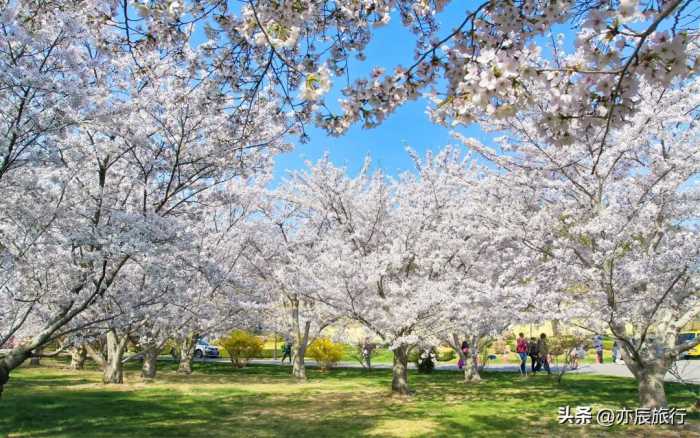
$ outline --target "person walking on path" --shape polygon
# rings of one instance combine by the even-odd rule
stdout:
[[[369,369],[371,369],[371,359],[372,353],[375,348],[375,344],[371,343],[369,337],[365,337],[363,343],[362,352],[362,356],[364,361],[364,365]]]
[[[523,333],[519,333],[519,337],[517,338],[516,345],[516,352],[519,356],[520,360],[520,371],[522,376],[525,377],[527,376],[526,370],[526,366],[528,354],[528,343],[525,338]]]
[[[289,361],[291,364],[292,358],[292,353],[291,355],[292,348],[292,344],[291,342],[287,340],[283,346],[282,348],[283,350],[283,356],[281,360],[283,364],[285,360],[288,356],[289,357]]]
[[[537,345],[539,356],[539,360],[538,364],[536,368],[539,371],[540,368],[544,367],[544,370],[551,376],[551,372],[548,359],[549,353],[549,349],[545,333],[541,333],[539,341],[538,339]]]
[[[536,373],[537,369],[536,370],[539,360],[539,355],[538,344],[535,338],[531,336],[528,346],[528,354],[531,359],[531,369],[532,373]]]
[[[579,368],[581,362],[585,357],[585,350],[584,346],[580,343],[572,352],[572,370],[575,370]]]

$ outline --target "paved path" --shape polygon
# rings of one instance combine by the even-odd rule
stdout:
[[[568,373],[576,373],[626,377],[632,378],[634,376],[624,364],[603,363],[605,364],[585,364],[581,366],[576,370],[569,370]],[[681,377],[684,381],[689,383],[700,384],[700,360],[683,360],[678,362],[677,367]],[[512,364],[494,364],[486,366],[485,371],[510,372],[516,373],[519,372],[519,366]],[[279,360],[267,359],[254,359],[249,362],[255,364],[282,365]],[[337,368],[362,368],[358,362],[341,362],[336,365]],[[451,370],[455,371],[459,368],[454,364],[442,364],[435,367],[436,370]],[[387,369],[391,368],[391,364],[381,363],[373,365],[373,368],[382,369]],[[313,359],[305,359],[305,365],[312,367],[318,366]],[[665,381],[677,381],[676,377],[669,373],[665,377]],[[229,362],[229,359],[214,359],[206,361],[223,362]],[[415,364],[410,363],[408,368],[415,369]],[[551,371],[555,372],[559,369],[553,366]],[[290,366],[289,362],[285,362],[284,366]]]

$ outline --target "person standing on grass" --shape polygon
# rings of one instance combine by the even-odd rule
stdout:
[[[580,343],[574,350],[572,354],[572,370],[573,370],[577,369],[580,365],[581,361],[585,358],[585,350],[584,346]]]
[[[367,368],[367,369],[371,369],[371,357],[372,353],[375,348],[375,344],[371,343],[369,337],[365,337],[363,344],[362,353],[363,359]]]
[[[288,340],[286,340],[285,343],[282,348],[283,348],[283,356],[281,360],[282,364],[285,360],[285,358],[289,357],[289,361],[291,364],[292,358],[292,353],[291,355],[292,347],[292,343]]]
[[[603,337],[600,335],[596,335],[594,338],[593,345],[596,352],[596,363],[601,364],[603,363]]]
[[[536,373],[539,360],[539,355],[538,344],[535,338],[531,336],[528,346],[528,354],[531,359],[531,369],[532,373]]]
[[[527,376],[526,369],[526,365],[528,354],[529,349],[527,340],[525,338],[523,333],[519,333],[519,337],[517,338],[516,345],[516,351],[520,359],[520,371],[522,376]]]
[[[612,361],[613,363],[617,363],[620,358],[620,349],[619,345],[617,341],[615,341],[613,345],[612,354]]]
[[[551,375],[551,372],[548,358],[549,354],[549,350],[547,341],[545,333],[541,333],[539,341],[538,339],[537,346],[539,355],[539,359],[538,364],[536,368],[538,370],[543,367],[546,372]]]
[[[569,359],[571,366],[571,370],[575,370],[578,368],[579,364],[578,358],[577,347],[573,347],[568,353],[569,355]]]

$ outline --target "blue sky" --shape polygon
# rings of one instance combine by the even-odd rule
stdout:
[[[335,164],[346,166],[352,175],[360,169],[367,155],[371,155],[374,168],[381,168],[391,176],[414,167],[405,149],[408,145],[422,155],[427,150],[435,151],[454,141],[450,137],[450,129],[433,124],[425,113],[428,103],[424,98],[402,106],[378,127],[366,130],[357,125],[352,127],[343,137],[327,136],[323,130],[309,126],[310,143],[304,144],[295,141],[295,150],[276,157],[275,179],[279,181],[289,170],[304,169],[306,160],[316,161],[327,151]],[[351,80],[367,76],[374,66],[384,67],[388,73],[397,65],[409,66],[414,60],[413,54],[415,38],[401,23],[399,17],[395,17],[387,26],[377,29],[365,53],[366,61],[354,61],[350,66]],[[460,2],[455,2],[439,15],[443,35],[450,32],[451,27],[456,26],[465,16],[465,5]],[[345,78],[334,78],[334,86],[327,97],[332,104],[340,95],[339,90],[345,85]],[[476,125],[465,129],[459,129],[462,133],[484,140],[488,138]]]
[[[295,150],[276,157],[275,179],[278,183],[289,170],[304,169],[306,160],[316,161],[327,151],[335,164],[346,166],[352,175],[362,167],[366,155],[372,156],[373,167],[382,169],[387,175],[394,175],[414,168],[411,160],[404,150],[408,146],[422,155],[429,150],[436,151],[449,144],[456,144],[449,132],[453,129],[432,124],[426,113],[429,102],[423,98],[402,106],[378,127],[366,130],[356,124],[342,137],[330,137],[322,130],[309,126],[310,143],[304,144],[295,141]],[[395,14],[389,25],[376,29],[365,53],[366,61],[355,61],[349,66],[351,80],[367,76],[375,66],[384,67],[388,73],[397,65],[410,66],[414,61],[415,36],[403,26],[399,16]],[[439,38],[446,35],[459,25],[473,5],[460,1],[453,1],[437,17],[440,24]],[[467,137],[474,137],[498,150],[491,140],[496,135],[483,132],[477,124],[457,129]],[[333,104],[341,95],[339,91],[345,84],[345,78],[334,78],[334,87],[326,97],[330,108],[336,109]],[[570,29],[570,24],[554,26],[553,32],[565,34],[565,50],[572,50],[574,33]],[[550,37],[538,37],[537,42],[543,47],[543,53],[549,53]]]

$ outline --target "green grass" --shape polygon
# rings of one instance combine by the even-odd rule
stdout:
[[[411,373],[409,380],[416,394],[409,398],[391,397],[388,390],[392,374],[387,370],[340,369],[325,373],[310,368],[308,383],[298,384],[289,377],[289,367],[257,366],[236,370],[227,364],[195,363],[193,376],[179,376],[174,371],[174,364],[162,363],[156,383],[143,383],[138,375],[138,363],[129,364],[124,385],[103,385],[95,369],[77,372],[64,369],[65,363],[48,361],[42,368],[21,368],[15,371],[0,401],[0,437],[162,437],[179,436],[263,437],[284,436],[334,437],[358,436],[441,437],[469,436],[498,437],[549,436],[638,436],[699,436],[699,414],[693,413],[686,428],[616,427],[610,429],[594,426],[558,425],[557,407],[587,405],[616,408],[636,405],[636,387],[631,379],[581,375],[567,375],[562,387],[544,375],[525,380],[514,374],[499,373],[485,374],[485,381],[477,385],[463,385],[458,372],[438,372],[428,375]],[[691,391],[679,385],[667,385],[669,401],[672,406],[687,407],[696,401]]]

